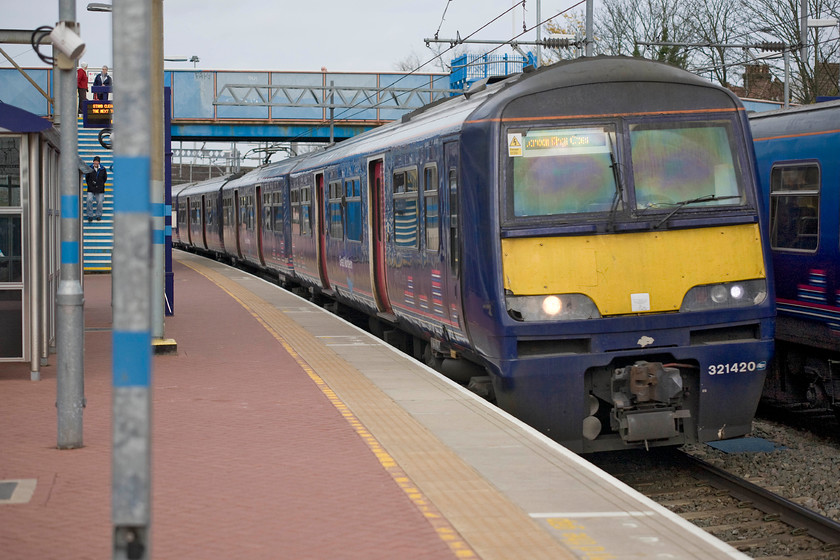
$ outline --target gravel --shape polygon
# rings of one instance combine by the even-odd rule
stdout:
[[[686,446],[685,450],[695,456],[804,506],[824,516],[840,522],[840,438],[828,439],[767,420],[755,419],[751,437],[763,438],[775,444],[776,449],[771,452],[754,452],[726,453],[706,445],[696,445]]]

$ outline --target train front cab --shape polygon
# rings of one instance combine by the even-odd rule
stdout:
[[[739,437],[749,432],[772,350],[773,326],[772,284],[763,236],[746,121],[738,101],[726,92],[708,87],[677,71],[643,65],[627,59],[595,61],[591,70],[617,83],[573,84],[553,90],[535,80],[536,89],[518,94],[514,86],[472,116],[464,132],[463,163],[464,221],[478,227],[463,229],[465,310],[473,343],[488,359],[498,404],[578,453]],[[487,193],[483,185],[499,183],[499,191]],[[498,215],[486,212],[499,203]]]

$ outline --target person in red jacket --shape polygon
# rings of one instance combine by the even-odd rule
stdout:
[[[88,87],[87,63],[83,62],[77,70],[78,107],[78,113],[83,115],[84,109],[84,101],[87,97]]]

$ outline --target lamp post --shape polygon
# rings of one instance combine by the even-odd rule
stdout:
[[[823,28],[838,27],[838,18],[812,18],[808,17],[806,20],[806,27],[815,29],[815,36],[814,45],[815,55],[814,78],[814,92],[815,100],[819,96],[821,83],[819,67],[819,53],[818,32],[816,29]]]

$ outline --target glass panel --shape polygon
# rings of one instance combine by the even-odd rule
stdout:
[[[740,173],[736,168],[731,141],[731,126],[728,122],[694,123],[637,124],[630,127],[631,146],[636,203],[636,208],[664,207],[709,196],[711,200],[697,201],[696,205],[731,205],[739,202],[731,200],[713,200],[712,196],[719,198],[734,197],[741,199],[743,190],[739,182]]]
[[[776,167],[771,171],[771,196],[770,229],[771,247],[776,248],[795,249],[813,251],[817,249],[819,236],[819,202],[820,175],[818,165],[806,165],[804,166]]]
[[[343,239],[342,209],[340,203],[329,203],[330,237],[338,240]]]
[[[22,282],[22,252],[21,219],[21,215],[0,215],[0,282]]]
[[[358,200],[352,200],[347,202],[347,236],[348,240],[357,241],[361,241],[362,233],[361,202]]]
[[[509,154],[513,162],[513,215],[519,217],[609,211],[616,193],[616,186],[612,166],[613,158],[611,151],[613,133],[605,127],[547,129],[508,134]],[[522,150],[513,148],[520,145]]]
[[[426,249],[430,251],[438,251],[440,242],[439,219],[439,214],[438,195],[434,194],[425,197],[425,227]]]
[[[0,358],[19,358],[23,356],[23,338],[22,290],[0,290],[0,330],[3,334],[0,338]]]
[[[20,137],[0,137],[0,207],[21,207],[20,190]]]
[[[398,246],[411,247],[417,247],[417,197],[405,196],[407,197],[395,197],[394,204],[394,223],[395,241]]]

